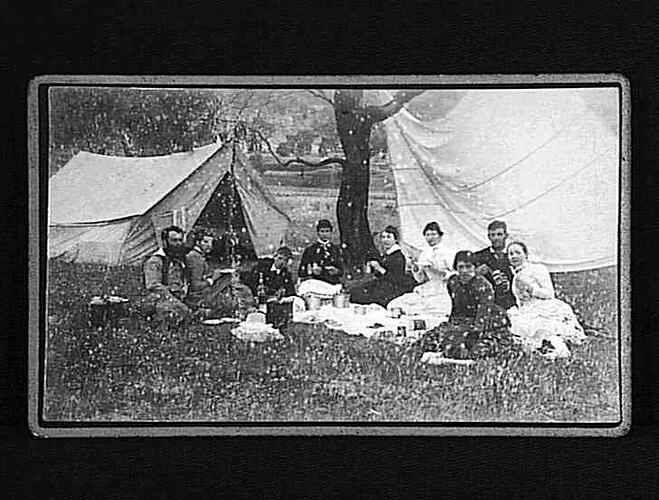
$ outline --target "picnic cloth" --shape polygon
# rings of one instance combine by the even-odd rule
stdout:
[[[415,342],[428,330],[435,327],[446,319],[430,315],[405,315],[398,318],[392,317],[391,313],[381,306],[376,304],[362,305],[350,304],[348,308],[336,308],[330,305],[323,306],[319,310],[299,312],[294,319],[297,323],[322,324],[331,329],[343,331],[350,335],[361,335],[368,338],[376,338],[401,344]],[[425,320],[425,329],[414,330],[414,320]],[[398,334],[398,326],[405,326],[406,332],[404,336]]]
[[[341,292],[341,284],[333,285],[317,279],[308,279],[301,282],[298,287],[297,294],[300,296],[310,294],[325,298],[331,298],[336,294]]]

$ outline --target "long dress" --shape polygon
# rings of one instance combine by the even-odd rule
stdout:
[[[451,300],[447,288],[447,281],[453,273],[448,252],[439,244],[434,246],[429,246],[422,251],[418,260],[418,265],[424,270],[414,276],[420,281],[424,278],[428,280],[415,287],[412,292],[403,295],[393,300],[387,305],[387,309],[400,308],[408,315],[419,314],[429,314],[445,318],[451,313]]]
[[[383,275],[374,270],[375,277],[372,281],[365,284],[359,284],[350,290],[350,302],[357,304],[369,304],[374,303],[386,307],[389,302],[412,289],[414,280],[405,273],[406,264],[405,257],[397,245],[390,249],[388,253],[383,256],[378,260],[385,271]]]
[[[422,346],[424,351],[440,352],[444,357],[460,359],[471,358],[479,358],[492,356],[511,345],[512,341],[509,330],[510,323],[504,309],[494,302],[494,290],[491,284],[482,276],[476,275],[466,283],[462,283],[457,275],[453,275],[448,280],[447,287],[452,303],[452,310],[448,321],[427,332],[422,339]]]
[[[528,349],[543,349],[548,341],[557,356],[569,356],[570,352],[565,341],[577,344],[586,338],[584,331],[570,306],[564,302],[556,298],[554,289],[549,272],[543,264],[527,262],[515,271],[512,284],[512,290],[517,302],[517,308],[511,308],[508,313],[511,321],[511,331],[520,343]],[[530,294],[526,294],[522,291],[526,284],[532,286]]]

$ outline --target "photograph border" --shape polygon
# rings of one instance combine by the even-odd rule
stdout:
[[[630,122],[631,106],[630,85],[628,79],[618,74],[591,73],[587,74],[566,74],[418,75],[264,76],[141,76],[99,75],[44,75],[33,78],[28,86],[28,236],[28,425],[33,434],[42,437],[201,436],[294,436],[315,435],[382,436],[549,436],[556,437],[597,436],[612,437],[625,435],[631,427],[631,304],[630,247],[631,184],[630,179],[631,130]],[[261,88],[356,87],[370,88],[413,87],[453,88],[511,88],[618,87],[620,92],[619,135],[620,155],[618,249],[618,316],[620,419],[617,423],[580,422],[572,423],[470,422],[340,422],[191,422],[187,421],[147,422],[45,422],[42,414],[45,379],[45,296],[44,251],[47,227],[43,215],[48,205],[43,185],[43,158],[48,156],[48,137],[41,133],[43,124],[40,119],[44,112],[48,86],[67,86],[188,87]]]

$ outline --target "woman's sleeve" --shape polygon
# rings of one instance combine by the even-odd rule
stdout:
[[[543,299],[550,299],[555,297],[555,293],[551,277],[547,269],[544,265],[538,264],[534,267],[533,276],[535,282],[532,286],[531,295]]]
[[[444,279],[448,278],[452,273],[452,269],[451,264],[449,261],[449,255],[447,251],[443,250],[438,256],[435,263],[436,270],[442,274]]]

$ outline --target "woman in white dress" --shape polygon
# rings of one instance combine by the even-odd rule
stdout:
[[[437,222],[430,222],[425,227],[423,233],[428,245],[421,253],[413,268],[414,277],[420,284],[410,293],[405,294],[389,302],[387,309],[391,310],[397,308],[402,309],[404,313],[409,315],[418,314],[425,314],[447,318],[451,311],[451,301],[446,285],[449,277],[454,273],[452,267],[452,258],[441,244],[443,234]]]
[[[508,257],[514,271],[512,290],[517,302],[517,307],[509,310],[512,334],[528,349],[539,349],[551,357],[566,357],[571,354],[565,340],[578,345],[586,336],[572,309],[568,304],[556,298],[550,274],[543,264],[528,262],[528,250],[524,243],[517,241],[509,244],[507,249]]]

